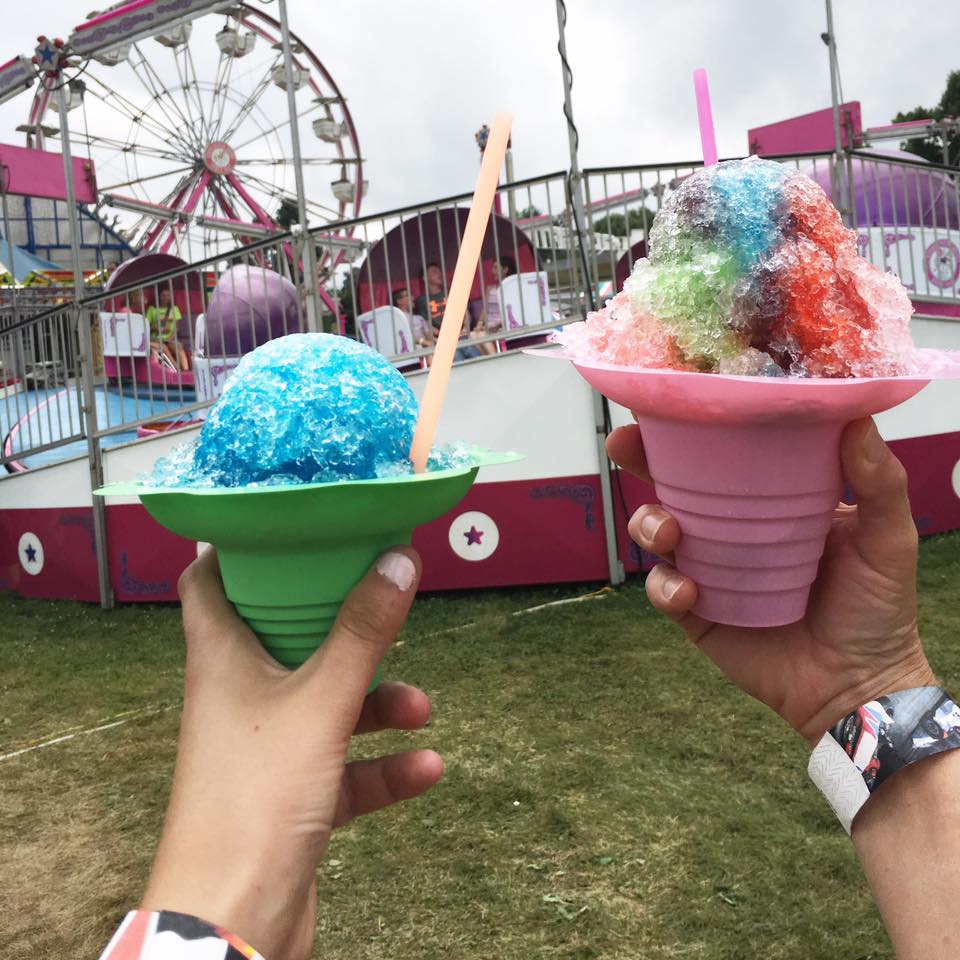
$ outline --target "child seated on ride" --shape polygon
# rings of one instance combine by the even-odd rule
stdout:
[[[157,295],[158,304],[148,307],[145,316],[151,332],[151,357],[155,362],[162,363],[164,357],[176,369],[187,372],[191,367],[189,353],[177,339],[177,329],[182,316],[178,307],[172,303],[172,295],[169,287],[161,287]]]
[[[492,283],[484,288],[483,310],[473,332],[477,336],[500,331],[503,327],[500,304],[500,286],[505,278],[517,274],[517,265],[513,257],[502,255],[492,268]],[[477,346],[484,355],[491,355],[498,351],[495,342],[486,342]]]

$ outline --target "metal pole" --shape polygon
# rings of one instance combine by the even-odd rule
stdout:
[[[303,258],[303,279],[306,290],[306,317],[308,330],[316,333],[320,330],[319,316],[318,287],[315,244],[309,234],[298,120],[294,82],[293,65],[286,0],[278,0],[284,68],[297,199],[298,215],[300,230],[295,232],[294,255]]]
[[[614,585],[625,581],[625,571],[618,555],[611,477],[611,466],[606,454],[605,442],[607,425],[610,421],[608,400],[596,391],[592,390],[597,453],[609,578]],[[556,4],[559,36],[558,47],[561,63],[564,91],[564,112],[567,122],[570,163],[570,198],[574,216],[574,233],[581,251],[583,242],[582,228],[585,223],[585,214],[582,192],[582,181],[578,160],[578,134],[573,120],[572,99],[572,74],[567,59],[565,40],[566,8],[563,0],[557,0]],[[593,281],[584,263],[583,281],[586,287],[587,302],[593,307]],[[576,252],[571,249],[570,256],[572,262]]]
[[[512,147],[508,145],[505,155],[505,175],[507,183],[512,183],[514,179],[514,172],[512,154]],[[509,190],[507,194],[508,200],[508,211],[511,222],[515,223],[517,218],[516,204],[513,190]]]
[[[91,492],[103,486],[103,464],[98,425],[94,377],[94,358],[90,324],[79,304],[83,294],[83,276],[81,262],[81,227],[78,214],[70,145],[70,133],[64,81],[59,75],[56,79],[65,177],[67,213],[71,237],[71,254],[74,279],[74,319],[76,323],[80,355],[82,386],[82,410],[85,422]],[[92,506],[101,608],[110,609],[114,606],[108,556],[105,505],[102,497],[92,496]]]
[[[827,40],[829,56],[833,126],[834,130],[834,164],[837,180],[841,217],[848,226],[850,225],[850,207],[848,195],[846,171],[844,163],[844,151],[841,132],[837,51],[833,25],[832,0],[825,0],[827,24]]]

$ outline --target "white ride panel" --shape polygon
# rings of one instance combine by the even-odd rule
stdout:
[[[507,277],[502,281],[498,294],[500,305],[500,314],[503,319],[503,329],[507,331],[549,323],[554,319],[550,304],[548,278],[545,272],[532,272]]]
[[[143,315],[125,312],[100,312],[99,319],[104,355],[108,357],[147,357],[150,351],[149,327]]]
[[[394,356],[413,352],[416,348],[410,318],[396,306],[380,306],[357,317],[357,329],[364,343],[385,356]],[[403,366],[410,362],[406,361],[395,365]]]

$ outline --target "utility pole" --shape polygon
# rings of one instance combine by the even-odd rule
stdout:
[[[834,163],[841,216],[847,226],[852,226],[844,151],[841,131],[839,85],[839,70],[833,21],[832,0],[825,0],[827,25],[827,32],[821,37],[827,45],[829,54],[832,110],[834,134]]]
[[[564,0],[556,0],[559,39],[558,47],[561,63],[564,92],[564,113],[567,124],[569,151],[569,192],[574,221],[570,236],[575,239],[577,250],[569,249],[570,263],[584,248],[585,213],[582,190],[582,180],[578,159],[578,133],[573,119],[572,98],[572,73],[567,58],[565,40],[566,8]],[[597,454],[609,579],[612,584],[624,583],[625,572],[618,553],[611,475],[611,465],[606,453],[605,442],[607,428],[610,422],[608,401],[597,390],[592,390]],[[583,281],[587,304],[592,308],[594,304],[593,282],[588,269],[587,259],[584,255],[581,259],[583,271]]]
[[[278,0],[278,6],[281,31],[281,41],[289,118],[299,225],[299,229],[294,231],[294,257],[303,263],[303,282],[306,289],[306,309],[307,329],[312,332],[320,332],[318,289],[318,276],[315,245],[309,234],[302,163],[293,61],[286,0]]]

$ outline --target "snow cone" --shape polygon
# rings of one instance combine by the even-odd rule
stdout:
[[[413,474],[407,457],[417,413],[416,401],[404,378],[379,354],[347,338],[323,334],[297,334],[273,340],[243,358],[195,441],[175,449],[136,484],[116,484],[99,491],[102,495],[136,494],[156,521],[180,536],[216,546],[226,594],[269,652],[280,664],[295,669],[323,643],[347,594],[384,550],[395,544],[410,543],[414,529],[452,509],[468,491],[480,467],[513,458],[465,448],[441,450],[423,474]]]
[[[638,260],[621,293],[584,322],[569,325],[557,338],[581,375],[598,391],[635,413],[658,498],[678,520],[682,536],[676,555],[677,567],[699,585],[695,613],[711,621],[747,627],[779,626],[802,618],[842,486],[838,438],[847,422],[901,404],[933,379],[960,377],[960,356],[915,348],[908,328],[912,306],[897,277],[879,271],[857,254],[856,235],[845,228],[830,200],[813,180],[780,164],[753,158],[708,166],[679,183],[658,214],[649,237],[649,259]]]

